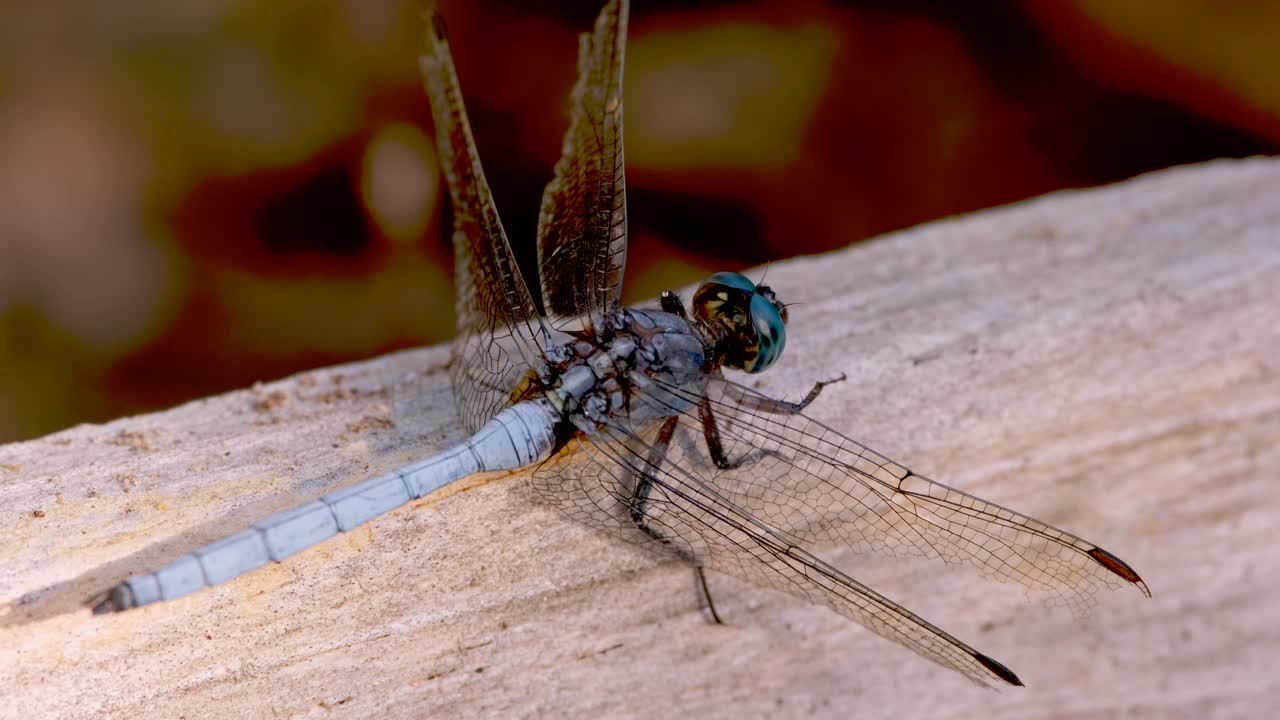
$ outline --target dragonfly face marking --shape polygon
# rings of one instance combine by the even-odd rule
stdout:
[[[694,317],[718,339],[724,366],[752,373],[764,372],[779,359],[785,346],[786,334],[785,325],[787,317],[784,305],[778,301],[771,288],[753,283],[750,279],[736,272],[721,272],[713,275],[698,288],[692,301]]]

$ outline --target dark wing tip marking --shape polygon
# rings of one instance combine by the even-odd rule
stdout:
[[[1001,663],[981,653],[974,651],[973,658],[988,670],[1005,682],[1014,686],[1023,687],[1024,683],[1014,673]]]
[[[1137,586],[1146,597],[1151,598],[1151,592],[1145,583],[1140,577],[1129,565],[1113,554],[1099,547],[1095,547],[1087,552],[1094,560],[1115,574]]]

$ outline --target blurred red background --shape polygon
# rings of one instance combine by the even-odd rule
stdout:
[[[73,424],[143,411],[308,368],[446,340],[453,334],[451,263],[427,107],[417,74],[421,4],[402,0],[124,0],[114,3],[55,0],[0,7],[0,441],[36,436]],[[721,270],[838,248],[894,229],[1064,188],[1097,185],[1175,164],[1277,151],[1280,136],[1280,4],[1260,1],[1222,3],[1080,0],[1045,3],[926,0],[687,2],[634,0],[625,86],[631,247],[625,296],[633,302]],[[559,151],[579,32],[590,27],[598,2],[542,3],[441,2],[482,157],[512,243],[530,256],[539,198]]]

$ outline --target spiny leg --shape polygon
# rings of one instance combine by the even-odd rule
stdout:
[[[704,396],[699,402],[699,416],[709,454],[718,468],[725,470],[737,468],[746,463],[751,458],[752,452],[735,461],[731,461],[724,450],[710,400]],[[800,402],[792,402],[765,397],[750,396],[749,401],[752,409],[772,414],[797,414],[809,405],[818,397],[825,386],[846,380],[843,372],[840,377],[832,380],[816,382],[814,386]],[[749,403],[743,401],[744,407]]]
[[[722,443],[710,399],[703,395],[698,404],[699,415],[709,455],[717,467],[723,470],[733,469],[747,463],[754,453],[747,453],[734,462],[729,459]],[[794,414],[800,412],[817,398],[825,386],[843,381],[847,377],[842,373],[838,379],[817,382],[801,401],[795,403],[766,397],[752,398],[757,408],[768,413]],[[707,608],[715,624],[722,624],[714,605],[702,566],[695,563],[695,573],[701,597],[705,599]],[[671,440],[669,429],[673,433],[676,418],[669,418],[662,427],[659,436],[659,445],[655,445],[655,452]],[[668,312],[676,312],[667,307],[668,295],[677,307],[680,300],[668,291],[662,298],[664,309]],[[644,491],[647,497],[648,478],[641,478],[640,483],[645,483]],[[652,535],[652,531],[638,522],[643,530]],[[633,504],[633,521],[636,521],[636,510]],[[640,487],[638,483],[636,496],[640,496]],[[760,450],[759,454],[767,454],[766,450]]]
[[[703,566],[699,565],[694,565],[694,570],[696,589],[698,593],[700,606],[705,602],[705,607],[709,614],[712,623],[718,625],[724,624],[717,612],[712,598],[706,578]]]
[[[793,402],[765,397],[751,397],[752,407],[773,414],[795,414],[800,412],[817,399],[824,387],[841,382],[847,379],[845,374],[841,373],[839,377],[829,380],[815,382],[813,387],[800,402]]]
[[[699,560],[691,553],[677,545],[648,524],[646,510],[649,494],[654,482],[652,476],[646,471],[642,471],[637,476],[632,496],[628,502],[630,520],[642,531],[667,547],[681,559],[693,566],[699,597],[699,605],[709,611],[711,621],[715,624],[723,624],[715,608],[706,580],[704,570]],[[659,429],[658,437],[651,449],[647,467],[658,468],[663,461],[679,420],[679,416],[667,418]]]
[[[729,460],[724,450],[717,425],[709,399],[703,395],[698,404],[699,415],[708,452],[716,467],[722,469],[730,469],[740,466],[750,457],[749,453],[741,459],[735,462]]]

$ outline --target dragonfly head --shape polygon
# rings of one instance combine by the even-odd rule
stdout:
[[[769,287],[756,284],[743,275],[733,272],[721,272],[713,275],[698,288],[693,297],[692,310],[694,317],[704,325],[720,330],[724,338],[724,351],[723,364],[728,367],[754,373],[761,372],[769,367],[780,357],[785,345],[786,309]]]

